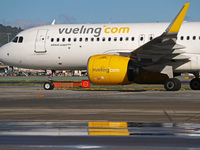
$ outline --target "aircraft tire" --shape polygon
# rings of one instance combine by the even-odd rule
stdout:
[[[190,82],[190,86],[192,90],[200,90],[200,79],[198,78],[194,78],[196,79],[192,79]]]
[[[49,82],[51,83],[51,90],[55,89],[54,88],[54,86],[53,82]]]
[[[45,82],[44,85],[44,89],[47,90],[53,90],[54,88],[54,84],[51,82]]]
[[[176,91],[180,90],[181,86],[181,84],[180,80],[179,80],[175,78],[171,78],[167,80],[166,80],[164,84],[164,86],[167,92],[168,91]]]

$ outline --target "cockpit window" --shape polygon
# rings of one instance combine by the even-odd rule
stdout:
[[[16,36],[12,41],[12,42],[17,43],[22,43],[23,41],[23,37],[21,35],[20,37]]]
[[[17,43],[18,39],[18,37],[15,37],[12,41],[12,42]]]
[[[18,43],[22,43],[23,41],[23,37],[21,37],[23,36],[19,37],[19,39]]]

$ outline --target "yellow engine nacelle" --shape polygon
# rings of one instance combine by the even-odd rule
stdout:
[[[93,55],[95,56],[91,56],[88,61],[88,73],[89,79],[93,84],[104,85],[121,85],[133,83],[134,77],[134,71],[132,70],[137,70],[133,65],[131,62],[130,58],[126,57],[119,56],[113,55]]]

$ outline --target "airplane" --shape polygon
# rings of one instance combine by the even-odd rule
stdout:
[[[200,81],[199,77],[200,65],[200,22],[185,22],[184,19],[190,4],[186,2],[171,23],[162,23],[158,22],[154,23],[145,23],[91,24],[55,24],[54,20],[51,25],[35,27],[24,31],[16,35],[12,41],[0,48],[0,61],[7,65],[30,69],[55,70],[83,70],[87,69],[90,82],[99,85],[122,85],[134,83],[163,84],[167,91],[180,91],[181,85],[180,79],[174,78],[182,73],[192,73],[196,77],[190,81],[190,87],[194,90],[200,90]],[[52,90],[54,87],[53,82],[49,81],[43,84],[46,90]]]

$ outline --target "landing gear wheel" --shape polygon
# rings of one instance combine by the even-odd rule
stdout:
[[[181,84],[180,80],[179,80],[175,78],[171,78],[171,79],[166,80],[164,84],[165,89],[168,91],[176,91],[180,90],[181,86]]]
[[[54,86],[53,82],[49,82],[51,83],[51,90],[55,89],[54,88]]]
[[[47,90],[53,90],[54,88],[54,84],[51,82],[45,82],[44,85],[44,89]]]
[[[198,78],[194,78],[196,79],[192,79],[190,82],[190,86],[192,90],[200,90],[200,79]]]

